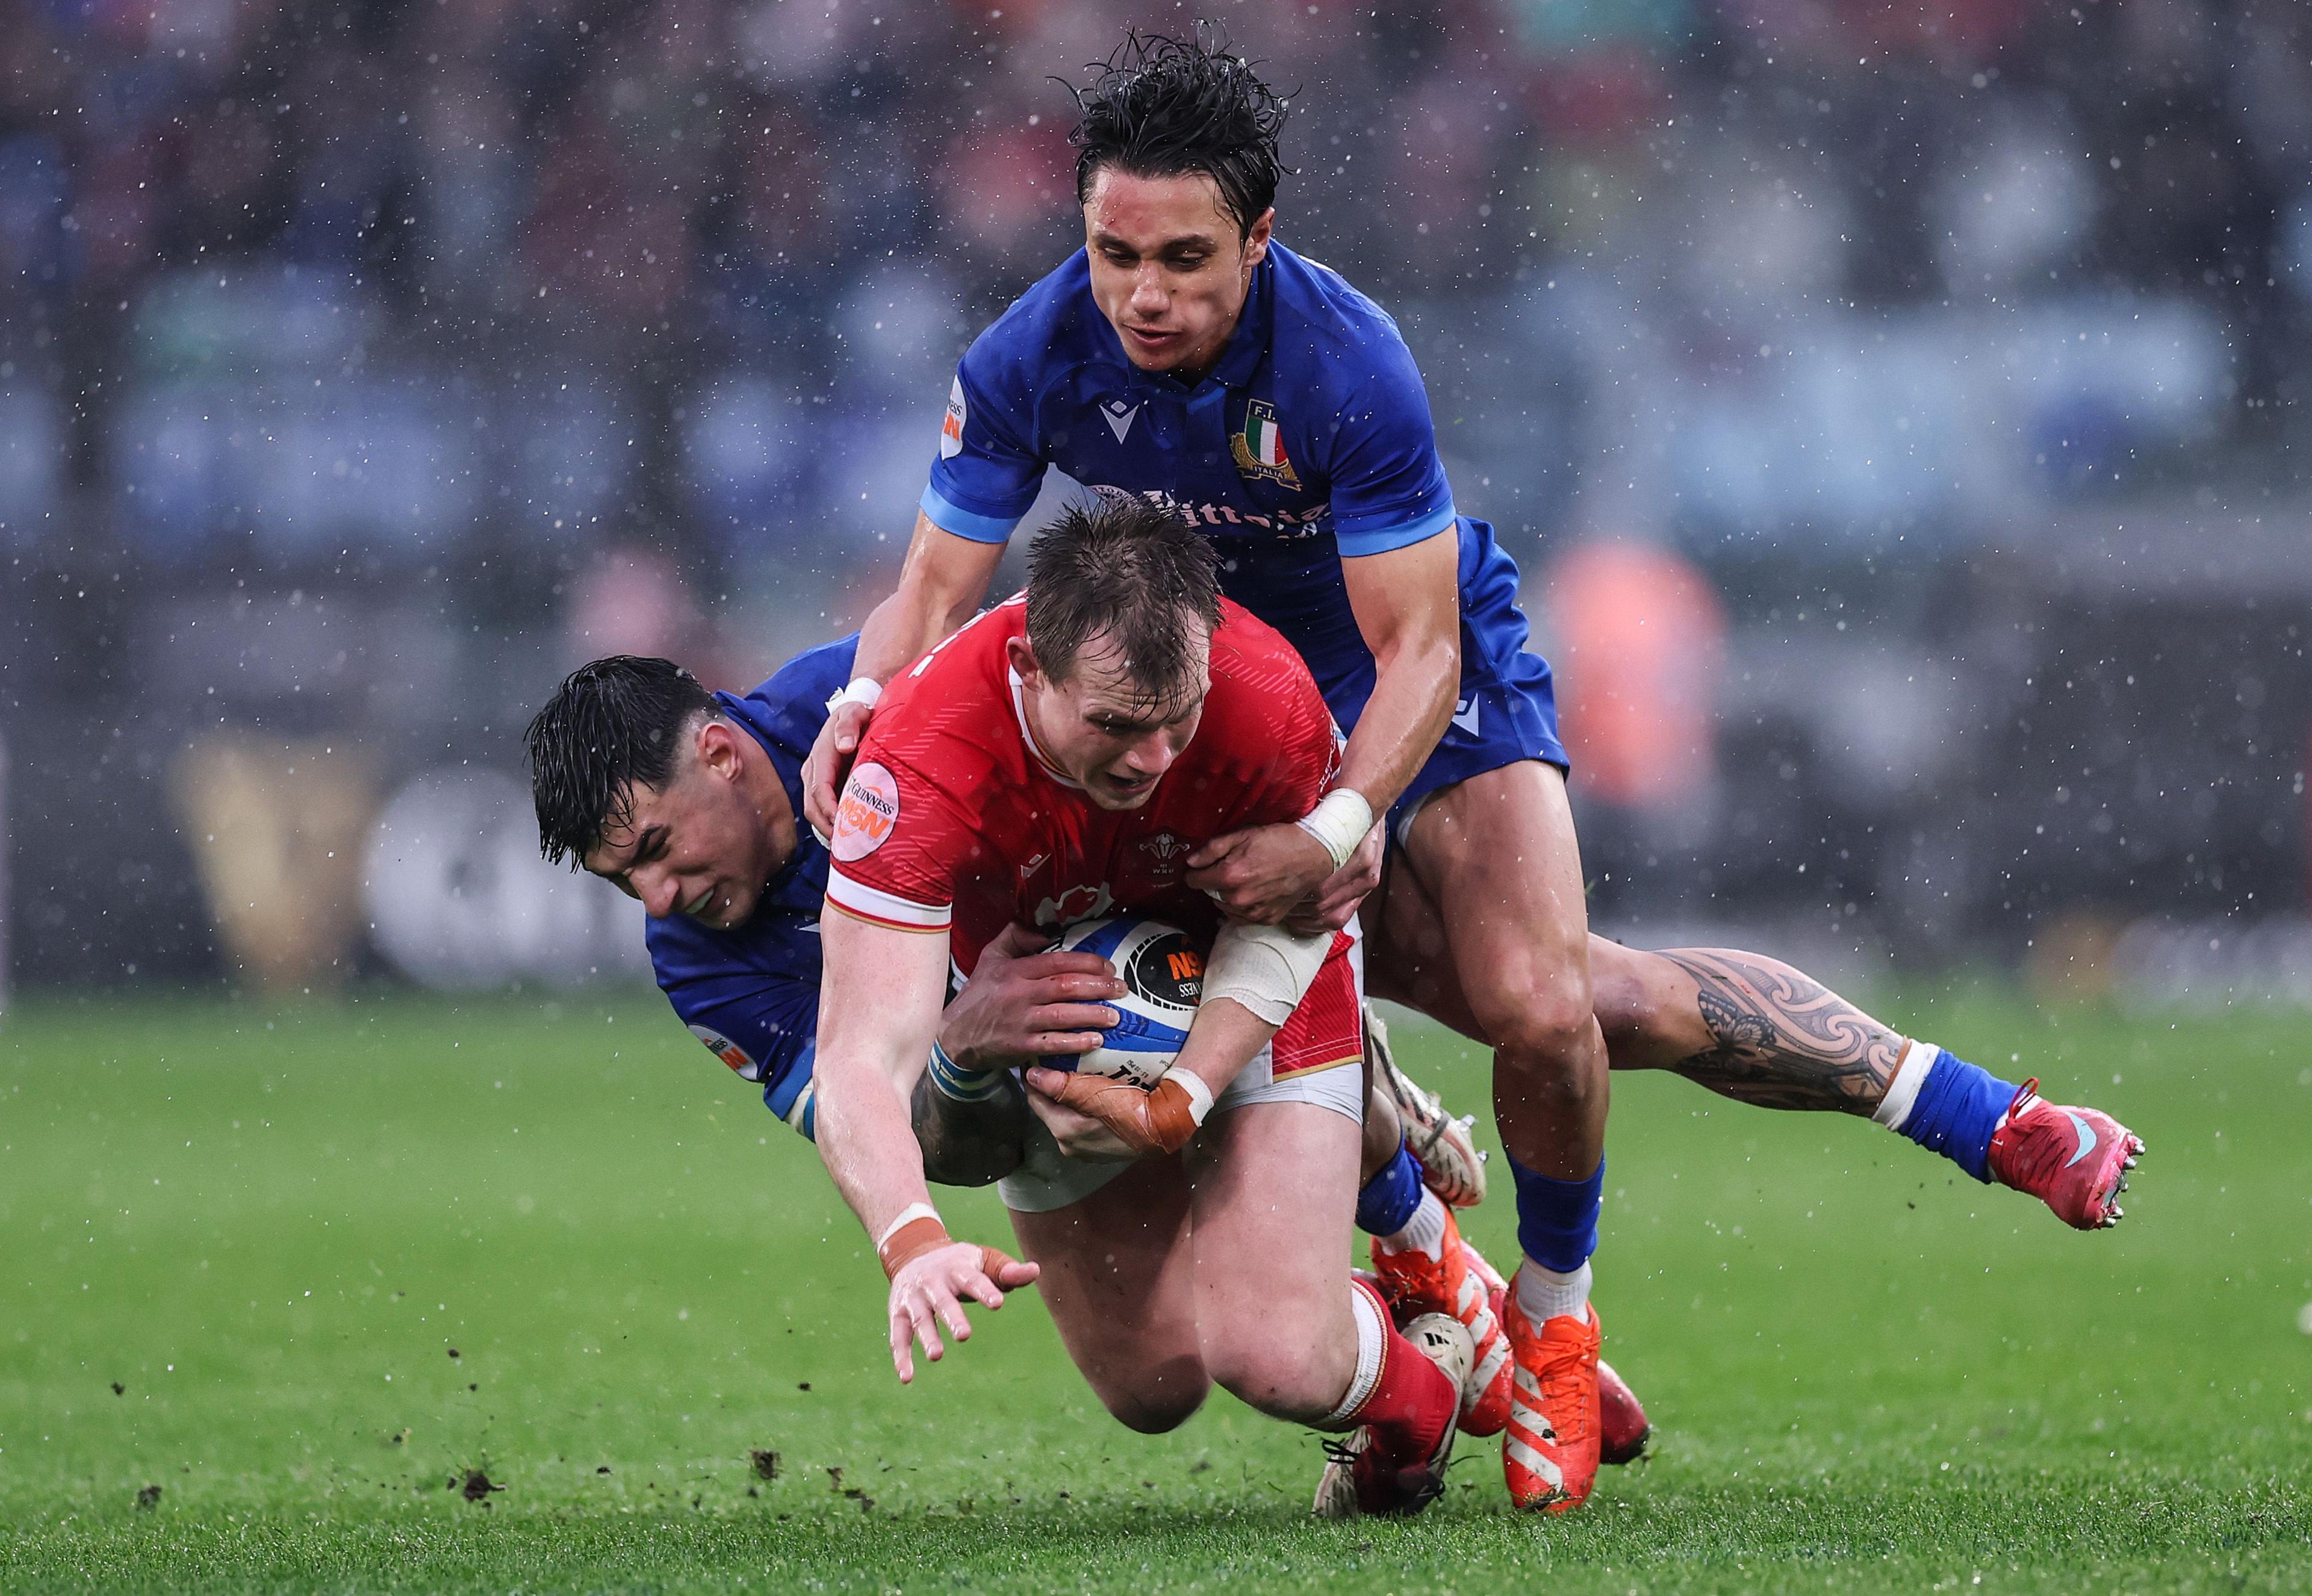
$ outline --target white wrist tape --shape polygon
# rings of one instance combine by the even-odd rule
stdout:
[[[1217,934],[1204,975],[1201,1000],[1205,1004],[1222,996],[1232,999],[1266,1024],[1281,1027],[1297,1007],[1321,967],[1333,942],[1332,932],[1300,937],[1282,927],[1227,921]]]
[[[843,688],[827,700],[826,707],[831,712],[847,704],[859,704],[871,710],[878,703],[882,692],[882,686],[871,677],[860,676],[854,679]]]
[[[1326,847],[1336,871],[1344,865],[1369,833],[1374,820],[1369,802],[1355,790],[1341,786],[1327,794],[1309,813],[1296,824]]]
[[[918,1202],[908,1205],[898,1213],[874,1242],[879,1253],[898,1231],[915,1220],[927,1218],[938,1221],[940,1216],[929,1204]]]
[[[1201,1127],[1211,1110],[1214,1101],[1210,1086],[1192,1071],[1181,1070],[1168,1074],[1168,1078],[1178,1082],[1189,1097],[1189,1111],[1193,1122]]]

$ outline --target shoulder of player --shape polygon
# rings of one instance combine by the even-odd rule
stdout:
[[[980,615],[889,683],[871,721],[859,757],[861,765],[877,764],[950,802],[983,785],[998,785],[1024,774],[1003,752],[1016,747],[1006,640],[1018,631],[1024,601],[1017,596]]]
[[[1406,348],[1401,331],[1391,315],[1331,268],[1279,245],[1271,250],[1275,274],[1272,310],[1272,342],[1280,355],[1288,352],[1336,357],[1314,374],[1329,386],[1353,384],[1371,365],[1373,351]]]
[[[920,705],[938,706],[952,698],[958,691],[981,692],[1008,689],[1008,638],[1024,628],[1025,593],[1020,592],[984,610],[889,680],[870,725],[870,736],[889,713],[915,714]]]
[[[775,714],[798,710],[815,721],[824,721],[826,701],[851,680],[858,639],[856,631],[844,637],[805,650],[787,660],[774,674],[741,697]]]
[[[1311,459],[1324,459],[1323,444],[1344,431],[1393,419],[1407,399],[1423,394],[1418,369],[1393,318],[1330,268],[1279,248],[1272,333],[1273,358],[1280,384],[1301,397],[1298,402],[1277,405],[1278,417],[1288,442]]]
[[[1073,370],[1100,360],[1097,306],[1090,296],[1084,253],[1079,249],[1059,267],[1027,290],[975,338],[966,356],[967,373],[980,385],[1024,392],[1047,387]]]

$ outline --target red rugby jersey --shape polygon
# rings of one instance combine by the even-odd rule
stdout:
[[[1219,925],[1215,905],[1185,882],[1187,855],[1211,837],[1250,826],[1297,820],[1312,809],[1337,772],[1338,740],[1328,711],[1301,659],[1274,629],[1227,600],[1211,645],[1211,687],[1196,732],[1139,810],[1105,811],[1045,760],[1031,741],[1006,644],[1024,632],[1024,596],[1017,596],[976,618],[886,688],[839,803],[827,896],[830,906],[871,922],[919,932],[951,931],[955,965],[968,975],[982,948],[1015,918],[1049,928],[1124,911],[1167,920],[1206,939]]]

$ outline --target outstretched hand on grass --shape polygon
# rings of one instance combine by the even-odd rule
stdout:
[[[902,1383],[911,1382],[915,1375],[914,1344],[919,1340],[928,1361],[940,1361],[945,1353],[939,1327],[942,1326],[958,1343],[969,1339],[972,1331],[962,1304],[966,1298],[994,1311],[1002,1307],[1006,1290],[1022,1288],[1038,1278],[1039,1265],[1013,1259],[999,1249],[966,1242],[950,1242],[920,1253],[905,1263],[891,1277],[889,1299],[889,1339],[895,1369]]]

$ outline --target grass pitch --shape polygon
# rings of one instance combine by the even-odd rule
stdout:
[[[1303,1516],[1319,1457],[1312,1439],[1220,1398],[1174,1436],[1137,1438],[1106,1418],[1073,1374],[1029,1290],[904,1393],[881,1350],[880,1273],[810,1153],[643,992],[615,999],[449,1004],[391,995],[306,1010],[109,999],[26,1004],[0,1032],[0,1588],[1221,1589],[1660,1591],[1770,1588],[2295,1590],[2312,1583],[2312,1339],[2298,1325],[2312,1293],[2312,1027],[2298,1020],[2141,1025],[2088,1010],[2045,1016],[1983,995],[1889,1005],[1891,1020],[2127,1118],[2151,1146],[2121,1231],[2090,1238],[1860,1121],[1744,1110],[1668,1077],[1618,1077],[1599,1290],[1610,1355],[1644,1397],[1658,1430],[1654,1460],[1607,1475],[1589,1511],[1544,1523],[1506,1511],[1492,1449],[1469,1443],[1447,1500],[1419,1521],[1318,1526]],[[1484,1104],[1484,1062],[1449,1038],[1412,1033],[1407,1064],[1470,1110]],[[1505,1192],[1472,1217],[1473,1238],[1507,1261],[1513,1223]],[[992,1197],[947,1200],[961,1234],[1007,1234]]]

